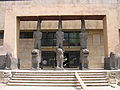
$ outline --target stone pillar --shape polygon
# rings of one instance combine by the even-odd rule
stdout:
[[[7,10],[9,11],[6,11],[5,19],[5,23],[4,38],[4,46],[7,50],[8,52],[12,53],[13,57],[16,58],[17,58],[18,47],[18,43],[19,35],[20,22],[19,18],[17,18],[14,14],[12,10]]]
[[[104,33],[104,42],[105,56],[107,56],[111,53],[109,52],[115,52],[116,53],[115,49],[116,51],[116,47],[119,43],[119,33],[118,24],[117,15],[118,15],[116,10],[112,9],[106,14],[106,15],[103,19],[103,25],[104,31],[103,29]]]

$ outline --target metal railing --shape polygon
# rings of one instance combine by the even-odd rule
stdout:
[[[78,72],[75,72],[75,75],[78,81],[79,81],[79,85],[80,84],[82,89],[84,90],[88,90],[87,87],[82,80],[79,75]]]

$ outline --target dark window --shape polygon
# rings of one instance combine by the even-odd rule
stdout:
[[[33,38],[33,32],[20,32],[20,39],[26,39],[24,38],[30,39],[28,38]]]
[[[79,46],[80,45],[79,40],[79,32],[64,32],[64,41],[63,42],[64,46]],[[42,42],[41,40],[42,46],[56,46],[56,32],[42,32]],[[33,37],[33,32],[20,32],[20,38],[22,39],[26,39],[24,38],[28,39],[32,39]]]
[[[65,32],[64,35],[64,46],[79,46],[79,32]]]
[[[0,39],[3,39],[4,37],[4,32],[0,32]]]
[[[68,67],[72,68],[70,67],[75,67],[79,66],[79,62],[80,52],[78,51],[67,51],[65,52],[64,53],[64,64],[63,62],[64,67],[70,68]]]
[[[55,67],[56,61],[56,56],[55,52],[51,51],[42,51],[42,60],[43,58],[42,62],[43,66],[48,66]]]
[[[55,32],[43,32],[42,35],[42,46],[56,46],[56,39]]]

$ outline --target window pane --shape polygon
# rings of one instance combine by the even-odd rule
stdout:
[[[63,42],[64,47],[65,46],[69,46],[69,39],[65,39]]]
[[[56,45],[55,32],[44,32],[43,35],[42,42],[42,46],[55,46]]]
[[[69,37],[68,33],[64,33],[64,39],[68,39],[68,35]]]
[[[28,38],[26,39],[33,38],[33,32],[20,32],[20,37],[21,39]]]

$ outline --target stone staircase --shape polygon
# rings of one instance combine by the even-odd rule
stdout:
[[[109,84],[107,78],[107,72],[95,71],[91,71],[87,72],[89,71],[86,71],[82,72],[78,72],[80,77],[85,84],[85,85],[90,86],[109,86]]]
[[[75,87],[77,89],[81,89],[81,86],[75,75],[75,71],[74,70],[72,71],[69,70],[65,71],[63,70],[62,72],[61,70],[59,71],[55,70],[57,71],[49,70],[42,71],[44,70],[38,71],[40,70],[36,71],[31,70],[33,71],[20,71],[12,72],[12,76],[7,85],[12,86],[37,86],[46,87],[44,86],[51,87]],[[91,72],[87,71],[77,71],[79,75],[82,79],[85,84],[85,85],[90,86],[107,86],[109,85],[106,77],[106,72],[95,72],[89,71]]]

